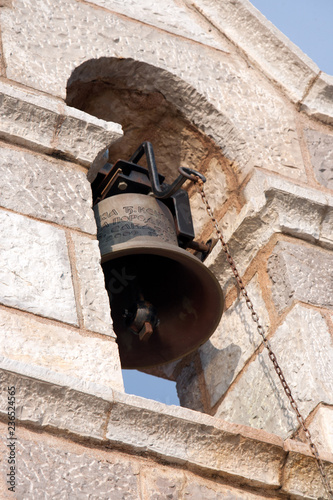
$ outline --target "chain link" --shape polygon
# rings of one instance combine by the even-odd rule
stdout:
[[[326,474],[324,469],[324,465],[320,457],[317,446],[313,441],[310,432],[307,427],[304,419],[300,412],[297,404],[292,395],[291,390],[279,365],[277,359],[265,334],[264,327],[260,324],[260,319],[248,294],[243,281],[240,275],[223,237],[208,201],[204,189],[204,182],[199,178],[197,182],[199,186],[202,199],[213,226],[222,245],[222,248],[225,253],[228,262],[236,279],[240,291],[245,300],[247,307],[251,313],[252,319],[256,324],[257,331],[262,338],[264,345],[268,352],[269,357],[279,378],[285,393],[289,400],[290,404],[296,415],[297,420],[305,435],[309,445],[312,454],[316,461],[317,466],[319,470],[324,487],[328,495],[328,498],[333,500],[333,492],[331,488]]]

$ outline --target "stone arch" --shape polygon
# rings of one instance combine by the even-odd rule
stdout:
[[[169,140],[160,145],[164,151],[156,157],[169,158],[172,146],[172,137],[179,141],[181,129],[192,128],[193,133],[199,132],[218,147],[223,155],[235,165],[236,173],[241,173],[242,179],[248,171],[251,157],[245,141],[230,119],[219,111],[193,87],[180,78],[161,68],[129,58],[101,57],[103,58],[88,60],[75,69],[68,81],[66,103],[105,120],[120,122],[119,116],[123,113],[119,105],[132,108],[133,114],[125,113],[122,124],[126,135],[126,142],[130,145],[131,151],[126,151],[125,142],[121,140],[111,147],[111,153],[132,153],[134,145],[129,141],[131,124],[125,120],[132,118],[134,113],[150,115],[149,132],[139,134],[136,143],[140,140],[149,140],[155,123],[157,129],[155,136],[161,133],[161,126],[169,126],[178,121],[178,129],[169,130]],[[170,173],[162,160],[162,169],[166,174]],[[179,164],[180,158],[173,162]],[[139,128],[137,122],[134,127]],[[144,122],[140,128],[144,129]]]
[[[182,162],[208,174],[212,164],[211,159],[217,160],[218,168],[224,170],[229,190],[237,187],[234,181],[232,187],[230,178],[239,173],[238,184],[244,178],[251,164],[251,156],[245,140],[229,118],[216,109],[198,90],[170,72],[155,66],[132,59],[123,59],[103,57],[86,61],[74,70],[68,82],[66,103],[101,119],[121,123],[124,131],[124,137],[111,145],[109,149],[109,157],[111,164],[118,158],[128,159],[140,143],[144,140],[151,140],[155,146],[152,135],[157,142],[156,157],[159,170],[162,174],[167,176],[167,181],[172,181],[177,174],[177,168]],[[200,233],[195,226],[196,238],[205,240],[209,238],[204,226],[207,225],[211,235],[211,225],[199,199],[200,207],[195,206],[195,221],[200,229]],[[164,367],[148,370],[147,373],[174,380],[178,377],[174,373],[175,364],[172,368]],[[212,198],[217,199],[221,206],[225,202],[226,194],[220,199],[217,193],[220,189],[219,180],[214,172],[210,179]],[[137,120],[143,119],[147,115],[150,119],[143,124],[138,124]],[[163,137],[163,126],[168,127]],[[179,153],[172,151],[172,145]],[[154,131],[155,126],[158,132]]]

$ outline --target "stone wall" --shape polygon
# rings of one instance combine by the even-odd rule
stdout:
[[[113,141],[122,135],[120,130],[88,116],[60,105],[55,99],[45,96],[39,99],[29,91],[23,91],[4,81],[3,86],[2,112],[5,118],[2,122],[0,219],[2,240],[0,280],[1,330],[4,340],[1,344],[1,359],[19,371],[23,362],[26,375],[39,378],[44,371],[60,375],[70,375],[82,380],[101,382],[122,391],[123,385],[103,276],[99,263],[99,253],[94,216],[91,207],[91,188],[86,176],[87,157],[91,154],[90,162],[105,140]],[[81,141],[95,135],[96,142],[89,152],[71,135],[71,128],[63,127],[68,118],[74,127],[82,131]],[[60,126],[61,110],[64,114]]]
[[[206,192],[296,400],[318,444],[331,478],[333,410],[332,226],[333,220],[332,169],[333,115],[332,80],[269,23],[245,0],[180,0],[161,3],[155,0],[127,1],[35,0],[7,0],[0,2],[0,107],[2,118],[0,124],[0,243],[1,419],[5,437],[7,419],[7,387],[16,386],[17,450],[17,498],[130,498],[137,499],[317,498],[324,494],[318,473],[274,372],[244,302],[240,298],[218,242],[206,262],[222,284],[227,304],[220,326],[208,342],[190,357],[151,372],[177,381],[181,404],[191,409],[169,407],[125,395],[100,258],[91,203],[90,184],[108,154],[111,163],[143,140],[153,140],[161,170],[172,181],[180,164],[200,169],[207,177]],[[212,236],[212,227],[195,188],[189,187],[197,239],[205,241]],[[6,499],[6,437],[2,444],[2,496]]]
[[[230,424],[219,419],[188,410],[105,390],[100,396],[101,385],[91,384],[76,389],[74,379],[67,378],[67,388],[21,376],[7,375],[3,369],[1,373],[3,383],[15,385],[17,402],[22,404],[18,412],[20,422],[15,434],[16,459],[17,463],[15,492],[8,493],[8,445],[14,442],[7,438],[8,432],[7,423],[1,423],[0,455],[2,459],[0,469],[0,498],[34,499],[53,498],[65,499],[78,498],[151,500],[168,498],[182,500],[220,499],[224,498],[245,500],[260,499],[321,498],[323,490],[318,471],[306,445],[292,440],[283,440],[277,436],[236,424]],[[329,479],[333,479],[332,455],[321,453]],[[5,402],[6,394],[2,394],[1,407]]]

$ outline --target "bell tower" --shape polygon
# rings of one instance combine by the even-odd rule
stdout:
[[[86,498],[146,500],[170,498],[181,500],[236,498],[247,500],[328,498],[333,495],[333,412],[332,239],[333,204],[330,162],[333,139],[332,79],[260,15],[248,0],[134,0],[123,2],[116,0],[7,0],[0,2],[0,442],[0,498]],[[182,407],[172,406],[124,393],[121,364],[176,381]],[[193,168],[207,180],[193,183]],[[283,386],[276,366],[280,367],[289,386]],[[153,145],[156,162],[151,161],[149,142]],[[203,187],[208,205],[203,204]]]

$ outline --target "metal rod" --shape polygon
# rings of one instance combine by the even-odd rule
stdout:
[[[190,180],[194,182],[198,182],[198,177],[204,182],[206,181],[205,177],[195,170],[187,168],[179,168],[180,174],[170,186],[163,188],[160,183],[153,148],[151,143],[147,141],[144,141],[135,152],[130,159],[130,162],[137,163],[145,153],[147,160],[148,171],[153,193],[156,198],[163,199],[167,198],[179,190],[186,180]]]

